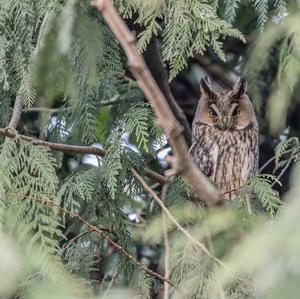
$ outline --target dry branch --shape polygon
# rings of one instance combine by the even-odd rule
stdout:
[[[106,234],[108,231],[107,229],[99,228],[95,226],[90,223],[77,213],[68,210],[60,206],[54,202],[50,200],[40,200],[34,197],[27,196],[25,197],[22,195],[23,198],[33,200],[40,203],[44,204],[48,204],[56,208],[60,211],[73,218],[77,218],[90,232],[96,232],[112,246],[127,258],[134,264],[141,268],[146,272],[151,275],[156,277],[162,281],[164,281],[168,283],[172,286],[177,290],[179,289],[170,281],[166,279],[160,274],[152,270],[147,268],[144,264],[140,262],[133,256],[125,250],[122,246],[117,243]],[[10,193],[9,196],[19,196],[19,194],[15,193]],[[78,236],[82,238],[82,235]]]
[[[164,213],[163,211],[162,217],[163,223],[164,243],[165,248],[164,265],[164,275],[165,279],[170,279],[171,272],[170,265],[171,248],[169,239],[168,235],[168,231],[166,222],[166,218]],[[168,283],[164,281],[164,292],[163,299],[169,299],[170,297],[170,287]],[[166,184],[163,186],[162,193],[162,200],[165,204],[165,201],[169,185],[170,184]]]
[[[135,170],[132,170],[132,171],[134,175],[141,184],[143,187],[153,198],[159,205],[165,214],[169,219],[177,228],[180,231],[193,243],[202,251],[206,254],[219,265],[223,267],[226,267],[224,263],[210,252],[204,244],[200,242],[191,235],[177,220],[171,213],[164,203],[145,181]]]
[[[174,156],[169,161],[172,167],[172,174],[180,173],[188,180],[199,197],[205,201],[207,205],[211,206],[223,203],[223,198],[219,192],[211,185],[207,179],[196,167],[188,155],[188,148],[183,135],[183,128],[174,116],[163,94],[154,79],[145,63],[144,59],[137,49],[134,36],[129,30],[115,9],[111,0],[94,0],[92,3],[102,15],[120,43],[128,59],[128,65],[131,71],[152,107],[158,119],[158,123],[163,127],[168,138],[168,141],[173,150]]]
[[[83,218],[78,214],[74,212],[72,212],[61,207],[58,207],[61,211],[69,215],[69,216],[77,218],[85,227],[91,231],[93,231],[99,233],[106,241],[130,260],[131,262],[135,264],[141,268],[146,272],[151,275],[156,277],[162,281],[166,281],[168,283],[176,289],[176,287],[171,281],[166,279],[160,274],[147,268],[144,264],[140,262],[123,248],[123,247],[107,236],[103,230],[91,224]]]
[[[209,58],[199,55],[200,54],[195,54],[193,58],[196,62],[208,72],[212,78],[216,80],[230,89],[234,86],[234,82],[230,79],[223,69],[218,65],[212,62]]]
[[[101,157],[105,157],[105,151],[100,148],[89,146],[82,146],[72,145],[57,143],[49,142],[37,139],[27,136],[19,134],[15,131],[8,129],[10,128],[4,129],[6,128],[0,128],[0,135],[6,136],[10,138],[13,138],[17,136],[22,140],[28,141],[35,145],[40,145],[48,147],[52,149],[52,150],[66,152],[84,154],[89,154],[96,155]],[[144,169],[146,175],[152,180],[161,184],[164,184],[169,181],[166,177],[146,167]]]

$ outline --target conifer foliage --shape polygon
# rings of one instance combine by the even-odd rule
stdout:
[[[1,136],[0,163],[0,298],[158,298],[162,293],[169,298],[272,298],[271,287],[275,285],[281,291],[290,286],[292,291],[296,288],[299,272],[292,262],[299,264],[299,238],[289,239],[286,252],[280,244],[286,234],[294,235],[300,226],[296,221],[299,204],[295,199],[298,189],[299,139],[293,136],[276,144],[274,174],[260,174],[240,190],[238,199],[219,209],[209,209],[197,201],[189,185],[179,174],[168,179],[162,175],[166,167],[159,154],[168,148],[167,138],[156,122],[154,112],[128,70],[124,53],[101,14],[86,1],[2,0],[0,10],[0,116]],[[151,0],[115,0],[114,4],[125,23],[138,25],[137,46],[143,54],[155,36],[159,41],[160,49],[171,80],[188,67],[189,59],[196,53],[203,55],[208,53],[221,61],[227,58],[224,48],[228,39],[245,42],[243,31],[234,27],[245,1]],[[288,37],[281,41],[279,64],[276,75],[279,88],[281,79],[289,83],[289,96],[297,86],[299,70],[299,56],[296,52],[298,30],[292,27]],[[249,1],[258,31],[262,31],[274,10],[280,16],[287,13],[286,1]],[[294,185],[287,197],[293,203],[289,207],[273,187],[281,185],[280,176],[290,165],[295,165]],[[17,127],[9,127],[17,97],[22,101],[21,117]],[[262,50],[261,61],[265,63],[267,49],[275,40],[273,30],[266,28],[271,36],[264,47],[260,41],[256,47]],[[263,280],[268,274],[276,272],[277,276],[265,288],[254,278],[257,272]],[[247,71],[254,81],[261,69],[254,66]],[[88,154],[91,146],[98,147],[98,155]],[[253,248],[260,248],[259,253],[253,259]],[[286,31],[286,23],[280,23],[281,33]],[[285,275],[290,275],[295,279],[287,283]],[[268,232],[271,231],[270,243],[266,243]],[[274,249],[270,258],[266,249]],[[44,146],[41,140],[47,140],[49,147]],[[53,144],[63,145],[51,150]],[[271,257],[277,260],[273,267]],[[23,135],[34,137],[30,141]],[[284,265],[283,273],[277,269]],[[249,266],[245,261],[254,261]]]

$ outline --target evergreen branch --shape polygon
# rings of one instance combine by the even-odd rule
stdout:
[[[165,214],[178,229],[180,231],[193,243],[219,265],[225,267],[226,267],[226,265],[209,251],[204,244],[195,239],[176,219],[171,213],[164,203],[139,174],[133,169],[132,170],[133,174],[141,184],[144,188],[153,198],[159,205],[162,209]]]
[[[60,256],[63,256],[65,252],[72,244],[76,242],[81,238],[86,235],[94,231],[90,230],[86,230],[88,231],[85,231],[76,236],[67,242],[64,247],[63,247],[61,251]]]
[[[14,105],[12,116],[9,123],[8,127],[16,129],[21,115],[23,104],[23,100],[22,89],[21,87],[17,93],[16,99]],[[37,55],[37,53],[40,48],[43,44],[44,39],[46,34],[48,30],[49,24],[52,23],[48,20],[52,20],[52,15],[53,13],[48,11],[45,15],[45,16],[41,25],[41,26],[37,42],[35,50],[33,52],[32,56],[32,60],[34,60]]]
[[[150,72],[142,56],[137,49],[134,36],[129,30],[117,12],[113,5],[112,1],[106,0],[95,0],[91,2],[102,14],[107,23],[120,43],[128,59],[128,66],[148,100],[152,106],[160,124],[164,129],[174,153],[174,157],[167,159],[173,170],[169,174],[181,173],[190,183],[199,197],[205,201],[208,206],[218,205],[223,203],[223,196],[211,185],[206,177],[196,167],[192,161],[188,156],[188,148],[183,135],[183,128],[174,116],[164,96]]]
[[[105,151],[99,148],[90,146],[80,146],[72,145],[57,143],[49,142],[37,139],[27,136],[23,135],[19,135],[16,131],[9,130],[8,128],[0,128],[0,134],[9,138],[13,138],[17,136],[21,139],[30,142],[35,145],[40,145],[48,147],[52,149],[52,150],[66,152],[82,154],[89,154],[96,155],[101,157],[105,157]],[[161,184],[168,182],[168,178],[146,167],[144,169],[146,175],[151,179]]]
[[[58,209],[60,211],[68,215],[73,218],[77,218],[90,232],[96,232],[111,245],[118,251],[128,258],[131,262],[139,267],[149,274],[158,278],[159,280],[164,281],[168,283],[177,290],[179,289],[174,285],[174,283],[164,277],[160,274],[148,268],[142,263],[140,262],[123,248],[122,246],[117,243],[104,233],[108,231],[107,230],[103,231],[104,230],[93,225],[86,220],[77,213],[75,212],[70,211],[56,204],[51,201],[40,200],[34,197],[26,196],[27,197],[22,197],[24,198],[39,202],[43,204],[47,203]],[[15,196],[18,194],[9,194]]]

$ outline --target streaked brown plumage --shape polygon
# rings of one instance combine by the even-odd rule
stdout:
[[[207,80],[201,79],[200,86],[202,95],[197,108],[193,123],[193,143],[190,151],[194,161],[197,166],[202,172],[213,180],[228,199],[233,199],[236,195],[237,191],[248,182],[251,177],[257,174],[258,168],[258,126],[254,110],[251,102],[246,94],[246,82],[242,78],[231,92],[218,92],[212,89]]]

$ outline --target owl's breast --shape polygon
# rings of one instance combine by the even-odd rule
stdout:
[[[229,194],[234,193],[247,183],[252,176],[256,174],[258,165],[258,153],[257,130],[221,131],[214,127],[206,127],[198,128],[198,130],[194,130],[194,141],[199,149],[194,151],[193,158],[198,160],[198,167],[201,169],[202,165],[199,161],[211,161],[205,165],[210,164],[210,169],[206,173],[216,184],[223,193]]]

